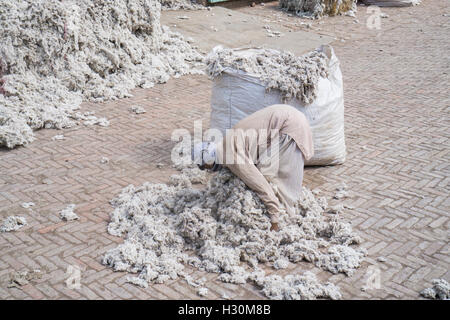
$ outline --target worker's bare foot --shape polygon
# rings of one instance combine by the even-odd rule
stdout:
[[[272,223],[270,230],[270,231],[274,231],[278,232],[279,230],[279,228],[278,223]]]

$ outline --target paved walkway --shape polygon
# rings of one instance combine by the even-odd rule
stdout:
[[[346,182],[351,193],[345,203],[355,208],[344,213],[362,236],[369,255],[361,268],[351,277],[320,271],[305,263],[296,266],[294,271],[299,272],[312,268],[322,280],[329,280],[341,287],[344,298],[419,298],[418,292],[429,285],[433,278],[442,277],[450,281],[449,224],[450,128],[448,87],[450,68],[448,39],[450,35],[448,1],[424,0],[422,5],[412,8],[386,8],[381,10],[390,16],[381,20],[381,30],[370,30],[365,26],[369,15],[361,5],[356,18],[338,17],[311,22],[313,31],[336,37],[334,46],[341,61],[345,81],[347,162],[339,167],[309,168],[305,175],[305,183],[312,188],[318,187],[329,197],[333,196],[335,183]],[[188,76],[145,90],[136,90],[133,98],[99,104],[83,104],[83,110],[95,110],[96,114],[110,119],[111,127],[79,127],[65,131],[43,130],[36,133],[37,140],[28,147],[10,151],[0,150],[0,217],[23,214],[30,223],[20,231],[0,234],[0,299],[42,299],[46,298],[103,299],[137,299],[200,298],[182,279],[144,289],[125,283],[125,273],[115,273],[100,264],[104,252],[120,243],[121,239],[108,235],[106,229],[111,208],[108,202],[130,183],[138,185],[146,181],[166,181],[170,170],[171,131],[176,128],[192,128],[193,120],[204,119],[206,127],[209,111],[211,82],[205,76]],[[263,298],[252,285],[228,285],[214,280],[216,275],[206,274],[210,291],[208,298],[220,298],[224,291],[233,298]],[[300,20],[277,11],[273,2],[267,5],[237,9],[264,17],[272,17],[293,30],[301,30],[308,27],[299,24]],[[6,282],[11,271],[43,269],[43,277],[19,288],[7,288]],[[80,221],[62,223],[57,212],[71,203],[76,203]],[[79,289],[69,289],[65,282],[71,276],[66,271],[69,266],[79,266],[81,270],[81,285]],[[380,288],[362,291],[369,275],[380,274]],[[147,108],[147,114],[133,115],[128,108],[136,103]],[[37,204],[31,209],[24,209],[19,204],[32,201]],[[51,137],[63,133],[65,141],[52,141]],[[379,256],[386,257],[386,263],[376,261]],[[101,163],[102,156],[110,159],[109,163]],[[161,169],[156,168],[157,163],[168,164]],[[199,271],[193,271],[195,276],[204,276]]]

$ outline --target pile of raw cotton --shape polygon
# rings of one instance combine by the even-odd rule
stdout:
[[[265,85],[267,90],[276,89],[280,91],[283,99],[286,101],[294,98],[298,99],[306,104],[312,103],[317,96],[317,88],[320,77],[328,77],[328,58],[323,52],[316,50],[299,57],[291,53],[268,49],[243,50],[235,49],[227,49],[216,46],[206,58],[207,69],[209,76],[213,78],[219,76],[228,69],[241,71],[256,77]]]
[[[266,276],[259,263],[267,263],[275,269],[285,269],[292,263],[307,261],[322,269],[335,273],[351,274],[361,263],[366,251],[350,246],[359,243],[359,237],[353,233],[350,224],[341,221],[339,216],[326,214],[327,206],[325,198],[316,199],[311,191],[305,188],[303,192],[304,199],[299,203],[294,216],[281,215],[279,232],[270,231],[271,224],[265,208],[257,195],[227,169],[222,169],[210,179],[204,189],[192,188],[192,181],[205,181],[204,173],[196,168],[184,170],[178,175],[172,176],[169,184],[146,183],[140,187],[128,186],[111,202],[114,207],[108,229],[109,234],[125,237],[124,242],[106,253],[102,262],[117,271],[127,271],[138,275],[128,278],[129,282],[145,287],[151,282],[160,283],[183,276],[190,285],[202,286],[185,274],[184,265],[190,265],[204,271],[218,273],[221,281],[239,284],[249,281],[258,285],[269,298],[280,299],[304,299],[327,298],[336,299],[340,297],[339,289],[330,283],[321,284],[312,273],[282,277],[277,275]]]
[[[0,146],[12,147],[27,144],[33,140],[32,130],[42,128],[63,128],[72,126],[79,117],[71,118],[83,99],[97,101],[130,96],[130,90],[138,86],[148,88],[157,83],[166,82],[171,76],[175,77],[189,73],[199,73],[202,60],[202,56],[196,51],[179,35],[160,25],[160,3],[156,0],[119,0],[115,1],[83,0],[52,1],[40,0],[0,0],[0,95]]]
[[[327,15],[332,16],[340,14],[348,14],[352,15],[356,10],[356,4],[357,0],[279,0],[280,7],[285,10],[295,12],[295,14],[302,17],[306,17],[315,19]]]
[[[201,1],[191,0],[158,0],[160,1],[162,10],[199,10],[206,9],[206,7],[205,7],[199,3]]]

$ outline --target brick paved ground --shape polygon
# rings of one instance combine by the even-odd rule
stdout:
[[[352,17],[327,18],[312,24],[313,31],[336,36],[335,49],[341,61],[345,81],[347,162],[339,167],[311,168],[306,171],[305,183],[312,188],[318,187],[331,198],[335,183],[345,181],[352,193],[345,203],[355,208],[344,213],[362,236],[369,255],[361,268],[351,278],[320,271],[305,263],[285,272],[300,272],[311,268],[323,280],[327,279],[339,285],[345,298],[419,298],[418,291],[430,285],[431,278],[442,277],[450,281],[449,225],[450,101],[448,93],[449,71],[449,15],[449,1],[425,0],[419,7],[381,9],[390,16],[383,20],[381,30],[369,30],[364,26],[368,16],[364,7],[359,7],[357,24]],[[83,110],[94,110],[112,120],[109,128],[81,127],[63,131],[66,141],[52,141],[51,137],[62,132],[54,130],[43,130],[36,133],[37,140],[28,147],[9,151],[0,149],[0,218],[12,215],[24,215],[30,224],[19,231],[0,234],[0,299],[105,299],[141,299],[198,298],[193,290],[180,280],[144,289],[125,283],[125,273],[115,273],[99,263],[104,252],[120,243],[121,239],[108,235],[106,229],[111,206],[107,203],[125,186],[131,183],[137,185],[147,181],[166,181],[169,171],[172,129],[183,127],[190,129],[194,119],[208,119],[211,83],[205,76],[189,76],[146,90],[136,90],[133,98],[101,104],[83,104]],[[241,286],[218,283],[214,274],[206,274],[210,291],[208,298],[219,298],[223,292],[234,298],[263,298],[252,285]],[[279,13],[272,2],[264,7],[237,9],[267,18],[274,18],[294,30],[306,27],[298,25],[299,19]],[[45,276],[20,288],[6,288],[9,272],[42,268]],[[370,264],[380,269],[381,288],[364,292],[359,289],[366,283]],[[70,264],[81,267],[81,288],[68,289],[66,269]],[[57,211],[74,202],[81,220],[73,222],[61,222]],[[128,109],[133,104],[144,105],[149,112],[141,115],[131,114]],[[31,201],[37,204],[31,209],[23,209],[19,204]],[[375,259],[381,255],[388,260],[382,264]],[[101,157],[109,157],[110,163],[102,164]],[[162,169],[156,168],[156,163],[168,164]],[[197,276],[204,276],[199,271],[192,271]]]

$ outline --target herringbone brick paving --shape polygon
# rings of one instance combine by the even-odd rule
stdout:
[[[312,31],[335,36],[337,40],[333,44],[341,63],[345,87],[347,162],[341,166],[308,168],[305,175],[305,184],[312,188],[319,188],[331,199],[336,184],[346,182],[351,195],[342,202],[355,209],[347,209],[344,215],[361,235],[369,254],[362,267],[351,278],[318,270],[307,263],[299,263],[280,274],[313,270],[320,278],[338,284],[346,299],[383,298],[398,299],[419,298],[418,291],[430,285],[431,278],[442,277],[450,281],[449,222],[450,133],[448,84],[449,80],[449,15],[449,1],[425,1],[415,8],[382,8],[390,16],[382,21],[381,30],[369,30],[365,24],[368,14],[363,6],[358,7],[357,19],[349,17],[326,18],[312,23]],[[197,293],[182,280],[149,286],[146,290],[124,282],[126,274],[113,272],[100,263],[103,254],[121,242],[120,238],[107,235],[106,228],[111,208],[108,202],[129,184],[139,185],[146,181],[161,182],[173,171],[170,167],[171,133],[176,128],[192,129],[194,120],[201,119],[208,125],[211,82],[205,76],[186,76],[146,90],[135,90],[132,98],[99,104],[83,103],[83,110],[91,110],[110,119],[111,125],[106,128],[81,126],[63,131],[47,130],[36,132],[37,140],[28,147],[11,150],[0,150],[0,219],[13,214],[25,216],[30,224],[16,232],[0,234],[0,299],[198,299]],[[210,299],[220,298],[224,293],[233,298],[264,298],[252,285],[236,286],[215,281],[216,276],[190,269],[194,277],[206,276]],[[295,30],[304,27],[297,24],[300,20],[275,10],[275,2],[263,7],[238,9],[264,18],[279,19],[281,23]],[[43,269],[43,277],[19,288],[7,288],[6,282],[11,271]],[[80,221],[62,222],[57,212],[71,203],[76,203]],[[81,274],[81,287],[70,289],[66,284],[68,266],[79,266]],[[380,288],[361,291],[369,276],[370,265],[380,270]],[[147,108],[147,114],[133,115],[128,108],[136,103]],[[24,210],[19,204],[32,201],[37,205]],[[65,141],[51,141],[52,136],[63,133]],[[101,157],[109,157],[109,163],[101,163]],[[376,261],[379,256],[385,257],[387,262]],[[166,165],[160,169],[155,166],[158,162]]]

